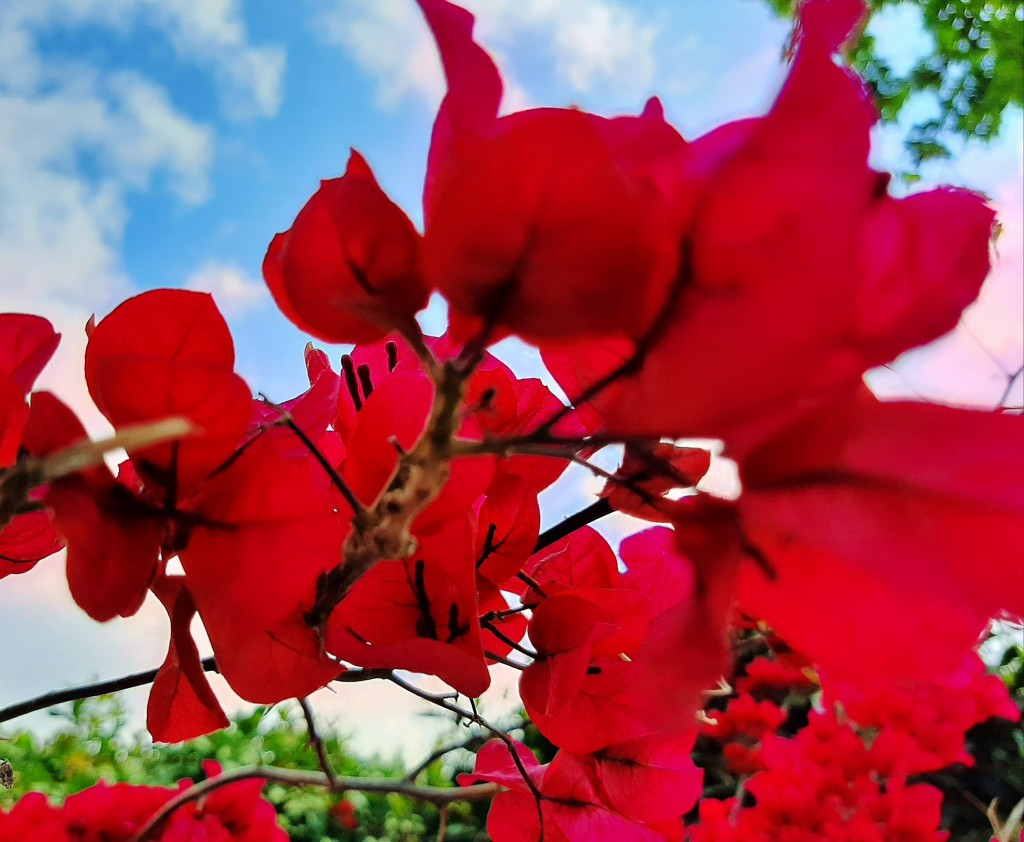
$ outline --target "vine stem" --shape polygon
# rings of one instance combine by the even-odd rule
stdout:
[[[55,706],[66,702],[108,694],[153,683],[158,673],[159,669],[151,669],[121,677],[50,692],[0,709],[0,723],[40,710]],[[390,675],[390,670],[382,669],[347,670],[336,676],[334,681],[349,683],[384,678]],[[218,672],[214,657],[204,658],[200,663],[203,670],[209,672]]]
[[[156,838],[155,834],[173,813],[190,803],[198,801],[213,791],[243,780],[256,779],[293,786],[315,786],[337,793],[353,791],[396,794],[426,802],[442,807],[454,801],[488,800],[503,789],[497,784],[487,783],[463,787],[444,788],[418,785],[404,779],[383,779],[352,777],[335,777],[333,781],[323,772],[270,767],[250,766],[228,771],[189,787],[167,802],[130,838],[129,842],[141,842]]]

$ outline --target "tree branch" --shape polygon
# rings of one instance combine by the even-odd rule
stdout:
[[[135,673],[118,678],[49,692],[33,698],[0,709],[0,722],[4,722],[35,711],[44,709],[67,702],[116,692],[153,683],[159,669],[152,669],[143,672]],[[214,658],[210,657],[202,660],[201,665],[204,671],[218,672]]]
[[[301,709],[306,723],[309,740],[317,756],[320,767],[333,789],[337,784],[337,777],[329,758],[324,741],[317,729],[312,709],[306,697],[299,697],[297,701]]]
[[[130,838],[129,842],[141,842],[153,838],[165,821],[176,811],[189,803],[197,801],[217,789],[244,780],[257,779],[294,786],[312,786],[321,787],[335,793],[354,791],[397,794],[434,804],[441,807],[455,801],[481,800],[490,798],[502,790],[498,784],[487,783],[464,787],[443,788],[417,785],[405,780],[346,777],[336,777],[333,782],[322,772],[269,767],[254,767],[250,766],[227,771],[192,786],[178,794],[153,814],[143,827]]]
[[[19,717],[23,715],[67,702],[116,692],[153,683],[158,673],[159,669],[151,669],[117,678],[49,692],[33,698],[16,703],[0,709],[0,723]],[[332,680],[343,683],[352,683],[390,677],[391,671],[387,669],[361,669],[359,670],[348,670],[339,674]],[[219,672],[212,656],[200,662],[204,671]]]
[[[539,537],[533,551],[535,553],[571,534],[578,529],[595,521],[609,514],[614,511],[606,498],[602,498],[542,533]]]

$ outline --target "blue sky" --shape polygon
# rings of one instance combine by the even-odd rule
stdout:
[[[86,399],[81,373],[83,326],[92,312],[102,315],[129,294],[160,285],[212,290],[235,332],[241,373],[256,387],[281,400],[302,389],[301,349],[306,340],[274,311],[260,279],[261,259],[273,233],[285,229],[322,179],[341,174],[351,145],[364,153],[386,190],[416,220],[431,118],[443,91],[439,62],[413,0],[250,0],[3,0],[0,13],[0,308],[48,315],[65,335],[61,351],[41,381],[78,407],[97,435],[105,427]],[[498,57],[507,78],[507,108],[573,104],[602,113],[636,112],[651,93],[662,96],[669,117],[687,137],[765,109],[781,77],[780,55],[788,30],[759,0],[474,0],[479,37]],[[926,182],[964,184],[987,192],[1000,205],[1006,229],[997,276],[969,321],[971,329],[914,356],[897,374],[881,372],[874,380],[880,391],[900,389],[982,402],[999,393],[1000,373],[989,351],[1009,369],[1019,364],[1020,328],[1022,120],[1017,112],[992,146],[971,145],[925,172]],[[160,662],[166,641],[166,622],[159,608],[149,604],[138,617],[101,627],[89,621],[69,602],[57,558],[23,578],[7,579],[0,588],[0,612],[11,635],[0,654],[0,705],[58,686],[144,669]],[[884,48],[899,61],[911,61],[927,44],[909,11],[897,11],[875,25]],[[372,707],[395,711],[385,749],[397,747],[408,714],[403,701],[374,698]],[[898,131],[881,131],[877,138],[877,165],[893,167],[902,159]],[[367,709],[347,687],[334,706]],[[513,352],[512,365],[528,366],[529,354]]]

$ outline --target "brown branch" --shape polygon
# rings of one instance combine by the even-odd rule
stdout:
[[[405,780],[412,782],[424,772],[435,762],[450,753],[458,750],[477,751],[492,738],[481,734],[476,734],[463,741],[443,746],[433,751],[422,761],[410,770],[405,776]]]
[[[113,693],[152,683],[158,674],[159,669],[151,669],[121,677],[49,692],[33,698],[16,703],[0,709],[0,723],[40,710],[55,706],[66,702]],[[351,683],[390,677],[390,669],[362,669],[360,670],[348,670],[339,674],[332,680],[343,683]],[[203,671],[218,672],[213,656],[200,661]]]
[[[152,683],[156,678],[158,668],[128,675],[122,677],[50,692],[0,709],[0,722],[4,722],[32,712],[67,702],[116,692]],[[214,659],[210,657],[202,660],[201,665],[204,671],[218,671]]]
[[[404,780],[349,777],[337,777],[333,782],[322,772],[269,767],[243,767],[222,773],[186,789],[166,803],[130,838],[129,842],[141,842],[155,838],[155,834],[173,813],[187,804],[197,801],[215,790],[243,780],[257,779],[294,786],[317,786],[338,794],[350,791],[396,794],[430,803],[440,808],[452,802],[489,799],[502,790],[499,785],[490,783],[448,788],[420,786]]]
[[[555,526],[547,530],[540,535],[533,551],[535,553],[560,540],[580,528],[614,512],[607,498],[602,498],[578,512],[568,517]]]
[[[324,741],[317,729],[312,709],[306,697],[298,697],[297,701],[301,709],[306,723],[308,734],[308,740],[315,752],[321,769],[333,789],[337,784],[337,777],[329,758]]]
[[[399,454],[398,464],[391,481],[371,507],[357,514],[343,549],[343,562],[320,578],[313,606],[306,616],[306,623],[321,635],[331,613],[361,577],[381,561],[403,559],[414,553],[417,545],[409,530],[416,516],[437,497],[448,479],[453,440],[460,421],[459,409],[462,402],[465,374],[450,362],[440,367],[435,386],[435,396],[423,433],[411,451]]]

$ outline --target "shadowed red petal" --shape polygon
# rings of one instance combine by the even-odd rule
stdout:
[[[752,456],[739,509],[747,539],[768,558],[775,578],[748,564],[740,583],[740,598],[756,616],[763,617],[796,647],[836,674],[869,668],[877,675],[927,674],[957,665],[992,616],[1002,610],[1024,614],[1024,535],[1019,528],[1024,509],[1024,424],[1021,417],[916,403],[881,403],[863,391],[856,398],[800,425]]]
[[[7,375],[24,396],[30,391],[34,382],[55,351],[60,338],[47,319],[34,315],[5,313],[0,315],[0,374]]]
[[[172,743],[192,739],[228,726],[229,722],[211,689],[190,632],[190,624],[196,612],[183,577],[175,576],[161,579],[153,589],[168,614],[171,626],[168,652],[151,688],[147,709],[147,727],[154,741]]]
[[[35,563],[63,549],[64,543],[51,524],[49,515],[44,511],[27,513],[16,517],[0,531],[0,579],[7,575],[25,572],[33,567]]]

